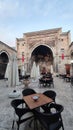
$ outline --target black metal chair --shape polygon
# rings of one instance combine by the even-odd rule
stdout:
[[[22,91],[22,95],[25,96],[37,93],[35,92],[36,91],[30,88],[27,88]],[[31,125],[31,124],[34,120],[34,124],[36,121],[35,117],[33,118],[32,119],[29,124],[30,127]],[[28,108],[27,104],[26,107]],[[33,126],[35,127],[35,125]],[[34,129],[35,129],[36,128],[34,128]]]
[[[55,103],[56,93],[56,92],[52,90],[48,90],[42,93],[48,97],[52,98]]]
[[[27,88],[22,91],[22,95],[25,96],[37,93],[35,92],[36,91],[30,88]]]
[[[64,130],[63,122],[62,118],[61,113],[63,110],[64,109],[62,105],[58,104],[52,104],[54,103],[50,104],[49,108],[48,106],[49,111],[45,111],[43,112],[37,111],[37,109],[34,110],[34,115],[41,125],[41,130],[44,128],[46,129],[44,130],[60,130],[58,129],[62,128],[62,130]]]
[[[54,89],[54,86],[53,77],[52,79],[51,77],[48,81],[47,79],[45,83],[51,87],[51,84]]]
[[[51,87],[51,84],[54,89],[54,84],[53,77],[49,75],[45,74],[47,75],[45,75],[41,78],[39,80],[40,87],[43,86],[44,87],[48,86]]]
[[[50,86],[52,85],[53,89],[54,87],[54,82],[52,77],[50,80],[50,84],[49,82]]]
[[[45,84],[42,77],[41,79],[40,77],[39,81],[40,87],[45,86]]]
[[[56,92],[52,90],[47,90],[44,92],[42,93],[53,100],[53,103],[56,103],[55,99],[56,97]],[[50,103],[47,104],[42,106],[42,107],[45,111],[45,107],[50,105]]]
[[[16,120],[17,126],[17,130],[19,130],[19,128],[20,124],[32,118],[33,118],[33,114],[31,112],[29,108],[23,108],[22,105],[24,102],[22,99],[16,99],[11,101],[11,105],[14,109],[15,110],[14,113],[14,117],[12,127],[13,130],[14,128],[14,124]],[[25,113],[26,115],[26,113],[30,113],[30,115],[26,117]],[[16,114],[18,117],[19,118],[16,118]],[[24,117],[24,118],[21,117],[25,116]]]

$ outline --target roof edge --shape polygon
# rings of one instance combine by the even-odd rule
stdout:
[[[14,51],[17,52],[16,50],[4,43],[5,42],[0,41],[0,44],[3,44]]]
[[[44,34],[47,30],[47,32],[51,32],[55,31],[53,32],[62,30],[62,28],[52,28],[54,29],[43,30],[30,32],[23,33],[23,35],[28,35],[26,36],[31,35],[39,34],[40,32],[40,35],[43,31]]]

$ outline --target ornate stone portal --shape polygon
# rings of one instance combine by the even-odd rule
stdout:
[[[19,69],[21,69],[21,66],[24,65],[24,68],[25,66],[27,72],[30,72],[32,65],[32,64],[35,59],[36,64],[39,64],[40,66],[40,70],[41,72],[44,66],[48,72],[49,70],[50,72],[50,66],[53,65],[54,72],[64,72],[65,64],[67,64],[69,62],[70,58],[69,50],[69,46],[71,42],[70,35],[70,31],[66,32],[62,32],[62,28],[58,28],[54,29],[40,31],[24,33],[23,36],[23,38],[18,38],[16,39],[17,53],[18,59]],[[24,57],[24,61],[23,62],[22,57]]]

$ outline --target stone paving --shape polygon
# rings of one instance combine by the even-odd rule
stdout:
[[[64,111],[62,112],[62,116],[64,125],[64,129],[67,130],[73,130],[73,87],[71,87],[69,82],[62,81],[64,80],[58,77],[54,76],[54,88],[50,87],[52,88],[46,87],[47,88],[41,87],[40,89],[38,80],[34,80],[36,81],[30,83],[29,86],[30,87],[34,89],[35,90],[37,91],[35,92],[45,92],[43,91],[51,89],[55,91],[56,91],[57,95],[56,98],[56,102],[62,104],[64,107]],[[24,87],[24,85],[22,84],[18,86],[15,88],[7,87],[7,81],[1,80],[0,81],[0,130],[11,130],[12,123],[13,117],[13,108],[12,108],[10,103],[12,102],[10,101],[14,99],[8,97],[8,94],[14,90],[15,89],[20,91],[21,94],[22,92],[22,91]],[[29,128],[29,127],[28,123],[24,123],[26,124],[21,125],[20,130],[33,130],[33,128]],[[19,98],[23,97],[22,96],[22,93],[20,96]],[[16,126],[15,129],[16,130]]]

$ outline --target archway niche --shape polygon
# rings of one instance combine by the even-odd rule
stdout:
[[[0,55],[0,79],[3,79],[5,74],[6,68],[9,60],[8,55],[4,52],[3,51]]]
[[[34,60],[35,61],[37,65],[38,63],[40,67],[40,71],[41,73],[43,69],[46,69],[46,72],[49,72],[51,68],[51,65],[53,65],[53,55],[52,50],[48,47],[44,45],[39,45],[41,46],[36,47],[33,51],[31,55],[31,60],[32,64]]]

